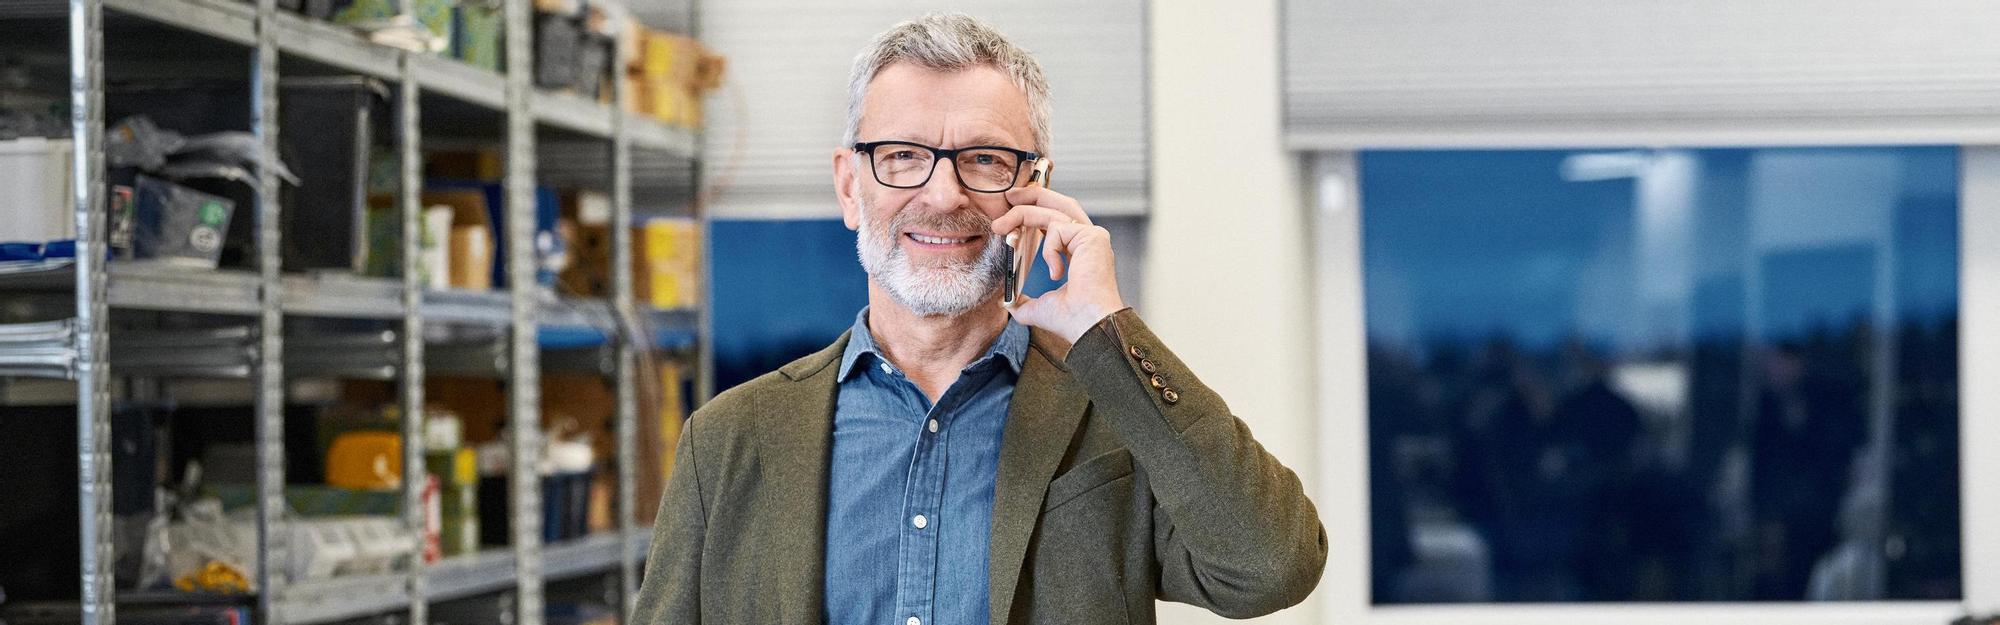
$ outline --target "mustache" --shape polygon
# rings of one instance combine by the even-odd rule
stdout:
[[[993,220],[975,210],[967,208],[954,210],[947,213],[934,213],[915,211],[901,211],[893,218],[889,228],[891,235],[912,229],[920,229],[940,232],[990,234]]]

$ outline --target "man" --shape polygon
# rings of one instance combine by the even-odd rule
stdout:
[[[850,331],[825,349],[723,394],[696,412],[683,434],[659,515],[635,620],[646,625],[821,623],[897,625],[1004,623],[1152,623],[1155,598],[1190,603],[1233,618],[1265,614],[1298,603],[1316,586],[1326,556],[1324,531],[1296,476],[1271,456],[1119,298],[1110,239],[1071,197],[1023,184],[1032,161],[1049,153],[1048,88],[1037,62],[991,27],[962,15],[934,15],[893,26],[858,56],[852,76],[846,141],[832,155],[836,192],[869,279],[869,302]],[[1065,286],[1007,309],[999,304],[1006,234],[1022,226],[1047,229],[1043,259]]]

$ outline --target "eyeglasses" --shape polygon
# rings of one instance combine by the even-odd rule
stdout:
[[[929,182],[939,160],[953,160],[958,181],[968,190],[983,193],[999,193],[1009,190],[1017,183],[1023,163],[1039,159],[1038,153],[999,146],[976,146],[954,149],[946,149],[899,141],[858,142],[852,149],[868,156],[876,180],[885,186],[902,189],[920,188]]]

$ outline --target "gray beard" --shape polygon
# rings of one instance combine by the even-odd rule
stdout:
[[[1000,238],[988,235],[986,248],[973,260],[952,260],[941,266],[916,267],[900,244],[900,233],[906,225],[923,221],[932,223],[949,222],[964,225],[970,218],[956,217],[929,220],[893,219],[887,227],[879,227],[872,219],[873,210],[868,200],[862,196],[856,249],[865,272],[898,304],[920,316],[958,316],[970,311],[991,296],[1000,284],[1004,269],[1005,244]]]

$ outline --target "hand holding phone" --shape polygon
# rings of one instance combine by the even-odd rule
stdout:
[[[1008,235],[1007,240],[1006,267],[1002,298],[1003,305],[1011,307],[1019,301],[1023,293],[1027,277],[1032,268],[1044,234],[1042,229],[1024,225]],[[1047,187],[1052,166],[1051,161],[1045,157],[1034,160],[1029,176],[1023,187]]]

